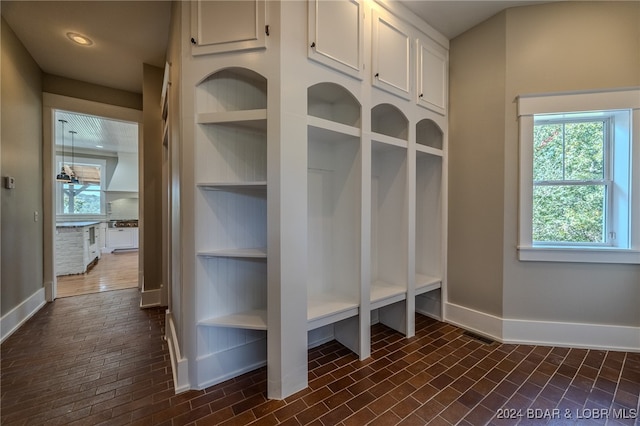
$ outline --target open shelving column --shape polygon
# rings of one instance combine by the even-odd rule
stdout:
[[[407,308],[406,304],[408,284],[408,217],[407,168],[408,120],[398,108],[389,104],[380,104],[371,109],[372,142],[371,171],[371,263],[370,306],[372,310],[378,309],[378,320],[384,324],[403,333],[407,330]]]
[[[436,123],[428,119],[424,119],[417,123],[416,128],[416,243],[415,253],[416,263],[415,279],[416,311],[440,319],[442,318],[441,306],[442,266],[443,208],[444,200],[442,190],[443,174],[443,133]]]
[[[212,74],[196,86],[195,178],[197,186],[196,199],[196,234],[195,239],[197,255],[196,275],[197,367],[198,387],[215,384],[266,364],[267,296],[267,113],[267,83],[265,78],[250,70],[238,68],[229,68]]]
[[[307,284],[308,296],[307,318],[309,331],[323,328],[338,341],[356,353],[360,353],[359,297],[360,293],[360,199],[361,185],[359,160],[361,129],[361,108],[359,102],[344,88],[332,83],[320,83],[308,88],[308,278]]]

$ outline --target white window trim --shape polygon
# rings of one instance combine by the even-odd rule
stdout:
[[[560,93],[554,94],[520,95],[517,100],[519,125],[520,155],[519,233],[519,259],[523,261],[537,261],[640,264],[640,88],[631,88],[609,91]],[[601,110],[631,110],[630,137],[629,204],[629,232],[626,247],[596,247],[533,245],[532,240],[533,169],[533,138],[534,114],[545,114],[581,112]]]

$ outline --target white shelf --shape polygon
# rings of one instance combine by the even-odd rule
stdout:
[[[206,319],[198,322],[198,325],[202,326],[219,327],[243,329],[256,330],[267,330],[267,310],[253,310],[251,311],[237,313],[215,318]]]
[[[371,310],[376,309],[406,299],[406,285],[397,284],[393,284],[381,281],[376,281],[371,284],[370,292]]]
[[[333,121],[313,116],[307,116],[307,123],[309,127],[309,139],[328,141],[339,141],[343,140],[345,136],[355,137],[359,138],[361,134],[361,129]]]
[[[315,329],[330,324],[358,315],[358,303],[336,297],[326,296],[321,299],[312,299],[308,301],[307,313],[308,323],[308,330]]]
[[[231,191],[254,190],[261,190],[266,189],[267,185],[267,181],[255,181],[251,182],[216,182],[198,183],[197,186],[203,190],[220,191]]]
[[[250,258],[267,259],[267,253],[266,248],[244,248],[242,249],[226,249],[207,251],[201,251],[197,253],[198,256],[203,257],[211,257],[234,258]]]
[[[199,124],[216,124],[229,125],[259,129],[266,129],[267,109],[257,109],[255,110],[246,110],[232,111],[216,112],[198,113],[196,117],[196,122]]]
[[[437,289],[441,288],[442,277],[439,277],[421,274],[416,273],[415,277],[416,287],[415,294],[417,295],[421,294]]]
[[[441,157],[443,156],[443,151],[440,149],[434,148],[426,145],[416,144],[416,151],[419,153],[431,155]]]
[[[402,139],[393,137],[378,133],[372,133],[373,150],[382,148],[386,145],[394,147],[405,148],[405,150],[408,146],[408,142]]]

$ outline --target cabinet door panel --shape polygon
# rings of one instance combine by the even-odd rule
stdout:
[[[409,100],[410,99],[411,81],[411,39],[408,27],[396,20],[374,12],[373,35],[373,85]]]
[[[133,229],[125,228],[118,228],[116,229],[109,229],[107,233],[107,247],[111,249],[124,248],[135,248],[134,233]]]
[[[265,5],[264,0],[248,0],[226,1],[199,0],[192,3],[191,10],[192,55],[198,55],[252,49],[265,47]]]
[[[311,0],[309,4],[309,36],[310,44],[308,54],[310,58],[354,77],[361,78],[363,42],[362,5],[361,0],[333,0],[329,1]]]
[[[447,59],[446,52],[434,45],[419,39],[417,44],[418,48],[418,96],[417,103],[422,106],[444,115],[446,114],[447,84]]]

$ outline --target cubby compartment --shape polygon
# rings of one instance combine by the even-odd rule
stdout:
[[[376,309],[406,299],[408,276],[408,208],[407,175],[407,149],[372,140],[371,211],[371,280],[370,293],[371,309]]]
[[[194,173],[196,182],[195,203],[195,243],[197,258],[196,278],[197,378],[199,387],[211,385],[259,367],[266,363],[267,295],[267,136],[266,79],[252,71],[238,68],[229,68],[217,72],[203,79],[196,87],[196,113]]]
[[[198,198],[203,207],[197,224],[199,231],[196,235],[196,244],[199,256],[252,257],[266,257],[267,234],[266,211],[267,207],[265,189],[239,189],[234,186],[230,189],[220,190],[211,190],[210,186],[200,187]]]
[[[416,166],[416,230],[415,239],[416,243],[415,254],[416,269],[415,282],[415,294],[419,295],[439,289],[442,283],[443,235],[443,216],[442,157],[418,152]]]
[[[198,154],[195,160],[198,173],[198,184],[204,187],[208,185],[212,187],[225,185],[230,187],[234,184],[241,185],[266,183],[266,157],[267,153],[266,130],[261,130],[234,125],[210,123],[199,125],[196,131],[196,138],[202,142],[198,147]]]
[[[308,93],[308,215],[308,276],[307,283],[308,305],[308,330],[314,329],[339,322],[358,315],[360,287],[360,214],[361,188],[360,141],[360,106],[346,89],[335,84],[321,83],[309,88]],[[358,326],[353,332],[358,336]],[[320,117],[320,122],[312,119]]]
[[[322,138],[324,133],[310,128],[308,146],[308,319],[310,330],[357,314],[359,305],[360,259],[360,189],[359,168],[357,162],[359,150],[359,139],[345,135],[339,140]]]
[[[212,256],[200,256],[199,265],[204,276],[208,277],[209,285],[203,288],[198,302],[203,310],[209,310],[210,314],[201,318],[198,322],[199,326],[253,330],[266,330],[266,262],[264,258],[225,257]],[[227,346],[219,342],[214,346],[218,349]]]

